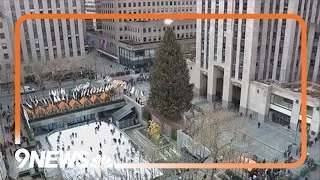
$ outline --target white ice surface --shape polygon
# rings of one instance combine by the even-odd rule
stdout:
[[[103,165],[96,168],[88,167],[87,172],[89,173],[85,173],[85,168],[79,168],[75,166],[71,168],[61,168],[63,175],[68,179],[101,179],[101,172],[104,179],[120,180],[121,179],[151,179],[158,176],[163,174],[157,169],[115,169],[109,166],[115,163],[121,163],[118,157],[115,160],[115,154],[117,154],[117,147],[119,147],[120,157],[122,158],[126,158],[127,163],[131,163],[129,161],[131,158],[133,161],[132,163],[146,163],[147,161],[139,157],[139,151],[132,157],[130,151],[131,145],[128,143],[129,139],[124,133],[122,133],[121,142],[120,146],[118,142],[114,144],[113,138],[120,139],[120,131],[116,127],[114,135],[111,134],[111,130],[115,127],[111,124],[109,125],[103,121],[100,130],[95,133],[95,127],[97,127],[97,123],[92,123],[88,125],[85,125],[61,131],[61,135],[60,140],[58,145],[57,139],[59,135],[59,131],[47,137],[52,146],[52,151],[57,150],[57,146],[59,145],[61,151],[63,144],[66,152],[69,145],[70,147],[70,151],[86,151],[91,155],[86,159],[90,160],[94,157],[99,156],[99,150],[101,150],[103,155],[107,157],[111,161],[108,165],[108,167],[103,167]],[[73,133],[77,133],[77,138],[72,138],[69,136]],[[71,144],[71,140],[74,140],[74,145]],[[90,147],[92,146],[93,152],[91,152]],[[99,143],[103,144],[101,149]],[[81,145],[81,141],[83,141],[84,145]],[[127,154],[127,149],[129,149],[129,154]],[[121,144],[124,142],[126,144]],[[103,141],[106,140],[106,143]],[[134,151],[134,148],[131,149]],[[130,171],[134,171],[133,173]]]

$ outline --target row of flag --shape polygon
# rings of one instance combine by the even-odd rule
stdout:
[[[94,86],[88,82],[85,84],[81,84],[77,86],[71,91],[73,99],[75,99],[79,100],[83,97],[87,96],[91,96],[91,95],[104,92],[108,92],[111,89],[116,88],[122,86],[124,90],[125,89],[127,88],[127,83],[123,81],[113,80],[110,78],[105,78],[106,85],[104,85],[97,87]],[[49,98],[39,97],[35,94],[30,94],[26,95],[26,100],[22,95],[22,100],[23,104],[24,104],[31,109],[33,109],[40,105],[42,106],[46,106],[49,104],[53,104],[58,103],[62,101],[69,101],[69,93],[65,91],[67,90],[64,88],[60,88],[62,89],[51,90],[47,93],[49,93]]]
[[[100,39],[100,44],[103,49],[106,50],[109,48],[108,42],[106,40]]]

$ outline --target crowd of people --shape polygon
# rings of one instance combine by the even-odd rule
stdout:
[[[0,136],[3,136],[3,141],[0,142],[0,149],[2,156],[3,154],[3,159],[7,170],[9,173],[9,168],[10,168],[9,163],[8,161],[10,155],[13,159],[14,158],[14,154],[17,149],[21,148],[23,143],[25,142],[29,145],[30,142],[28,137],[24,136],[22,132],[23,131],[20,131],[21,143],[19,144],[15,144],[15,140],[14,127],[15,127],[14,116],[13,111],[14,107],[14,103],[12,106],[8,105],[6,111],[3,107],[1,103],[0,104],[0,114],[1,128],[0,133],[2,130],[2,134]]]

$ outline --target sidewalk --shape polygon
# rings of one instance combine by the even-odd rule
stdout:
[[[91,81],[87,78],[83,78],[85,79],[81,79],[74,81],[65,81],[61,83],[61,87],[67,88],[66,87],[74,86],[78,85],[82,83],[88,82]],[[59,88],[59,83],[51,80],[49,81],[44,81],[44,86],[46,90],[54,89],[55,88]],[[8,91],[1,91],[0,94],[0,100],[3,97],[9,96],[13,96],[14,94],[14,89],[10,90],[10,94],[9,95]],[[41,91],[40,87],[36,86],[34,83],[28,83],[24,85],[27,86],[29,86],[35,89],[37,93]]]
[[[13,153],[15,150],[20,148],[20,145],[17,145],[13,144],[13,146],[10,146],[6,148],[6,156],[8,160],[9,168],[9,173],[8,175],[16,179],[18,175],[18,173],[26,169],[22,168],[24,169],[17,169],[18,164],[17,163],[14,157],[14,153],[12,156],[10,153],[10,149],[11,149]],[[0,128],[0,135],[1,143],[8,140],[14,143],[12,137],[12,136],[14,132],[5,132],[4,127],[9,125],[12,126],[14,122],[14,114],[11,113],[11,115],[9,119],[9,122],[7,122],[6,118],[2,118],[2,116],[1,114],[0,121],[2,121],[3,128]],[[27,136],[27,133],[23,126],[21,127],[22,135],[23,136]],[[4,134],[4,138],[3,136]],[[11,111],[12,113],[12,110]]]

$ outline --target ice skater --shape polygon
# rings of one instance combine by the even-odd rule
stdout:
[[[100,142],[99,146],[100,144],[100,148],[102,148],[102,144]]]
[[[117,141],[117,139],[115,138],[113,138],[114,143],[118,142]]]
[[[74,141],[72,139],[71,144],[74,145]]]
[[[77,133],[75,133],[75,138],[77,138]]]
[[[93,151],[92,148],[93,147],[90,147],[91,153]]]
[[[84,145],[83,140],[81,141],[81,145]]]
[[[106,144],[106,139],[104,139],[104,144]]]

